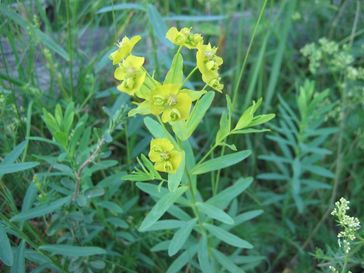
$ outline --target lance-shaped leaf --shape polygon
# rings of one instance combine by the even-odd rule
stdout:
[[[212,252],[218,263],[227,270],[232,273],[245,273],[245,271],[243,270],[233,262],[233,260],[226,256],[224,254],[217,250],[213,250]]]
[[[54,254],[71,257],[79,257],[86,256],[99,255],[106,254],[106,250],[103,249],[98,247],[80,246],[67,245],[59,244],[55,244],[51,245],[43,245],[38,248],[41,250],[43,250],[51,253]]]
[[[205,273],[214,273],[214,269],[210,261],[209,254],[209,249],[208,245],[207,236],[206,235],[202,235],[198,247],[198,254],[197,252],[199,264],[202,272]]]
[[[43,204],[37,207],[29,209],[30,210],[23,211],[20,213],[11,218],[11,221],[23,221],[34,218],[46,215],[60,208],[71,200],[71,196],[67,196],[69,197],[62,198],[50,203]]]
[[[172,61],[171,67],[170,67],[169,71],[168,71],[164,81],[164,84],[176,84],[179,86],[181,86],[183,81],[183,60],[182,55],[178,52],[177,52],[174,57]]]
[[[197,165],[192,169],[192,174],[195,175],[203,174],[209,172],[225,168],[235,164],[243,160],[248,157],[251,153],[251,151],[249,150],[244,150],[246,151],[242,151],[226,155],[213,159],[207,161]]]
[[[206,203],[213,205],[221,209],[225,209],[232,200],[239,195],[248,188],[251,184],[253,180],[254,179],[250,177],[248,178],[239,178],[237,182],[236,182],[231,186],[225,189],[218,194],[209,199]]]
[[[8,266],[12,266],[13,264],[13,255],[10,243],[6,233],[1,224],[0,227],[0,240],[1,244],[0,251],[0,259],[4,264]]]
[[[245,248],[250,249],[254,247],[248,242],[225,230],[219,227],[209,224],[205,224],[206,229],[214,236],[224,242],[230,245],[240,248]]]
[[[170,192],[164,195],[155,205],[145,218],[139,228],[139,231],[145,231],[151,226],[158,220],[162,217],[164,213],[168,210],[173,203],[177,201],[180,196],[187,190],[187,187],[181,187],[174,192]]]
[[[170,243],[168,250],[168,255],[171,256],[175,255],[183,246],[191,233],[196,223],[196,219],[192,219],[184,224],[181,228],[177,230],[177,231],[174,235]]]
[[[222,222],[230,225],[234,224],[234,220],[226,213],[221,209],[212,205],[205,203],[197,203],[197,207],[201,210],[200,211],[208,216],[213,219],[215,219]]]

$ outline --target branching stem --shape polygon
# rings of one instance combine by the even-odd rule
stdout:
[[[74,201],[76,200],[78,196],[80,191],[81,177],[83,171],[89,164],[93,162],[93,161],[99,153],[100,152],[102,147],[105,142],[104,138],[102,138],[98,143],[95,150],[94,151],[81,165],[77,171],[75,172],[76,184],[75,189],[72,200]]]

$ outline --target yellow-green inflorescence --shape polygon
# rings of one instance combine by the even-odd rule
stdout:
[[[168,139],[164,138],[160,138],[151,140],[149,156],[150,160],[154,163],[154,167],[157,171],[171,173],[175,173],[180,165],[182,158],[182,153],[176,149],[172,143]]]
[[[201,44],[196,48],[198,48],[197,55],[196,53],[197,66],[202,75],[202,80],[208,85],[217,91],[221,92],[223,88],[223,84],[220,83],[221,78],[219,75],[219,69],[223,62],[222,58],[216,55],[217,48],[213,47],[209,44],[205,45]]]
[[[137,43],[141,40],[141,36],[135,36],[131,38],[125,37],[117,44],[117,48],[109,57],[116,67],[114,74],[115,79],[120,81],[116,89],[135,98],[136,107],[129,112],[129,117],[137,114],[146,115],[153,115],[159,117],[162,122],[172,124],[179,121],[185,121],[189,119],[191,110],[193,106],[193,102],[197,101],[205,92],[206,87],[210,87],[217,91],[222,92],[223,86],[219,72],[220,67],[223,63],[223,59],[216,55],[217,48],[205,43],[201,34],[191,32],[191,28],[183,28],[179,30],[175,27],[171,27],[166,34],[166,38],[179,47],[176,57],[180,52],[182,47],[189,49],[196,49],[196,66],[194,70],[200,70],[203,82],[206,84],[202,91],[195,91],[184,88],[182,82],[166,81],[163,83],[159,82],[150,75],[143,66],[145,62],[144,57],[136,56],[132,54],[133,49]],[[156,139],[151,142],[151,149],[149,156],[154,165],[156,170],[163,172],[171,173],[175,172],[181,162],[181,158],[180,154],[169,140],[165,139]]]

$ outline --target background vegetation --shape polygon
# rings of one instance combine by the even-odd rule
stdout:
[[[223,57],[222,78],[225,93],[231,96],[235,111],[233,116],[236,120],[254,99],[264,98],[260,113],[276,113],[268,134],[231,137],[239,149],[250,149],[254,152],[244,163],[213,173],[209,179],[218,179],[222,190],[240,177],[253,176],[255,181],[231,206],[230,210],[251,211],[234,231],[239,237],[247,238],[255,247],[244,251],[234,263],[247,272],[330,272],[329,265],[357,272],[364,272],[363,231],[359,233],[349,256],[344,255],[337,244],[337,225],[330,214],[335,201],[343,196],[350,201],[351,213],[363,223],[364,161],[364,5],[360,0],[256,1],[222,0],[196,1],[139,1],[131,3],[105,0],[85,1],[50,1],[33,0],[29,1],[2,1],[0,8],[1,56],[0,77],[0,206],[1,272],[165,272],[175,259],[167,255],[160,243],[171,237],[171,230],[141,233],[137,230],[145,215],[153,205],[152,198],[129,181],[121,179],[135,167],[139,153],[147,153],[150,137],[144,126],[142,117],[128,119],[126,113],[131,106],[128,96],[116,90],[112,66],[108,56],[115,48],[115,44],[122,36],[140,34],[144,40],[135,51],[147,59],[146,68],[163,78],[175,53],[163,37],[170,26],[191,27],[219,47],[218,54]],[[219,116],[225,109],[224,99],[217,99],[195,135],[193,145],[203,153],[219,128]],[[90,247],[86,249],[54,249],[54,243]],[[73,203],[74,185],[81,181],[81,194]],[[200,272],[192,262],[183,267],[183,272]],[[6,254],[7,237],[12,247],[13,258]],[[203,87],[198,78],[192,78],[191,84],[197,88]],[[201,186],[210,192],[210,183]],[[221,252],[229,252],[222,246]]]

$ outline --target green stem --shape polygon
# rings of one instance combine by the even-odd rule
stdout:
[[[216,195],[218,188],[220,178],[221,170],[221,169],[217,171],[216,179],[214,185],[212,189],[213,196]],[[225,152],[225,147],[227,146],[223,146],[221,150],[220,156],[223,156]]]
[[[208,156],[214,151],[214,148],[215,150],[217,146],[215,143],[204,156],[200,159],[196,165],[198,165],[205,161]]]
[[[205,236],[206,234],[206,232],[203,225],[203,221],[201,220],[200,213],[197,207],[196,202],[196,194],[197,190],[196,186],[192,181],[191,176],[187,168],[185,166],[185,171],[187,178],[188,182],[192,201],[191,203],[191,207],[194,214],[200,227],[201,231]]]
[[[183,87],[186,83],[198,68],[196,65],[187,76],[183,82],[182,85]]]
[[[344,263],[341,273],[347,273],[346,270],[348,263],[348,254],[345,254],[344,259]]]
[[[70,95],[72,101],[73,99],[73,48],[72,44],[73,42],[72,17],[71,12],[70,1],[68,0],[66,0],[66,14],[67,20],[68,40],[68,48],[70,60],[69,61],[69,67],[70,87]]]
[[[130,150],[130,146],[128,138],[128,125],[126,121],[125,126],[125,142],[126,146],[127,162],[127,163],[129,167],[131,163],[131,159],[130,154],[131,154]]]
[[[244,73],[247,62],[247,60],[251,50],[256,34],[257,30],[264,13],[268,0],[264,0],[264,2],[262,6],[259,14],[258,19],[254,27],[252,37],[250,40],[243,62],[239,75],[238,79],[235,85],[233,92],[232,105],[233,103],[233,109],[235,108],[236,102],[237,97],[240,84],[242,77]]]

